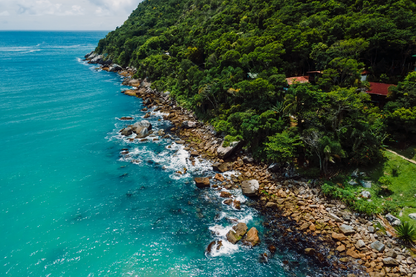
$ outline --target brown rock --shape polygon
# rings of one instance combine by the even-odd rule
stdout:
[[[352,257],[353,258],[357,259],[360,258],[359,254],[354,251],[354,248],[349,248],[351,249],[348,249],[346,253],[347,255]]]
[[[268,248],[269,250],[272,254],[276,252],[277,249],[276,248],[274,245],[270,245]]]
[[[247,234],[244,240],[243,241],[244,244],[252,246],[254,246],[261,242],[260,241],[258,234],[258,230],[254,227],[252,227],[247,233]]]
[[[347,262],[350,260],[346,257],[345,257],[338,259],[342,262]]]
[[[342,241],[347,239],[347,238],[344,234],[340,234],[333,232],[332,234],[332,238],[335,240]]]
[[[309,227],[309,230],[314,231],[316,230],[316,228],[315,224],[311,223]]]
[[[221,191],[220,196],[220,197],[225,198],[231,198],[232,194],[229,192],[225,191]]]
[[[126,90],[122,92],[125,94],[131,96],[137,96],[137,90]]]
[[[225,172],[229,170],[231,170],[231,166],[227,163],[214,163],[213,166],[213,170],[216,171]]]
[[[299,228],[299,230],[303,231],[309,228],[310,224],[310,222],[304,222]]]
[[[219,181],[221,181],[221,182],[225,180],[225,179],[221,174],[217,173],[214,178]]]
[[[241,209],[241,205],[240,201],[236,200],[234,200],[233,203],[235,209]]]
[[[308,255],[312,256],[316,253],[315,249],[311,248],[306,248],[305,250],[305,254]]]
[[[286,198],[287,196],[286,192],[285,192],[281,189],[280,189],[277,194],[278,194],[278,196],[282,198]]]
[[[197,177],[195,178],[194,179],[195,183],[198,188],[202,188],[209,187],[210,185],[209,178],[207,177]]]
[[[280,198],[276,199],[276,202],[280,205],[282,204],[287,200],[283,198]]]
[[[212,241],[208,246],[206,250],[207,253],[211,253],[214,248],[218,251],[222,246],[222,240],[218,240],[220,241]]]
[[[277,204],[273,202],[266,202],[268,203],[264,206],[267,208],[276,208],[277,206]]]
[[[230,205],[234,202],[230,199],[228,199],[223,202],[223,203],[227,205]]]
[[[234,226],[232,230],[230,230],[227,234],[227,240],[234,244],[236,244],[239,240],[243,239],[242,238],[246,233],[248,228],[246,224],[244,223],[238,223],[238,224]]]
[[[345,251],[346,247],[345,249],[345,245],[342,244],[335,249],[340,252],[341,252]]]

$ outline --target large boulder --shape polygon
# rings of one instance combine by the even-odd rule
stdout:
[[[210,182],[208,177],[197,177],[195,178],[194,179],[195,183],[198,188],[203,188],[208,187],[210,186]]]
[[[225,198],[231,198],[232,196],[232,194],[230,192],[226,191],[221,191],[220,196],[220,197]]]
[[[91,55],[92,57],[94,53],[94,51],[91,51],[91,52],[85,55],[84,58],[86,59],[90,59]]]
[[[355,232],[354,228],[351,226],[344,224],[343,224],[339,226],[340,231],[344,234],[347,235],[354,234]]]
[[[218,163],[218,162],[211,165],[213,166],[213,170],[215,171],[224,172],[231,170],[232,168],[231,164],[227,163]]]
[[[244,240],[243,239],[243,243],[250,246],[254,246],[260,243],[260,239],[258,235],[258,230],[254,227],[252,227],[247,233],[247,234]]]
[[[137,97],[137,94],[138,90],[134,89],[131,89],[127,90],[121,92],[124,93],[126,95],[133,96]]]
[[[103,61],[103,56],[101,55],[96,55],[98,56],[94,56],[90,61],[90,63],[102,63]]]
[[[372,248],[380,252],[381,252],[385,249],[385,245],[379,241],[375,241],[370,245],[371,247]]]
[[[233,227],[232,230],[229,231],[226,236],[228,241],[229,241],[234,244],[236,244],[239,240],[243,239],[242,238],[246,233],[248,228],[246,224],[244,223],[239,223]]]
[[[242,191],[244,195],[251,197],[252,196],[256,196],[258,195],[259,187],[259,183],[257,180],[253,179],[254,180],[243,181],[241,184]]]
[[[239,145],[240,143],[239,141],[235,141],[235,142],[230,143],[230,145],[226,147],[223,147],[222,145],[217,148],[217,154],[219,158],[224,159],[225,159],[231,156],[235,151]]]
[[[133,130],[131,126],[129,126],[125,128],[120,131],[121,134],[125,136],[130,136],[133,132]]]
[[[141,83],[141,80],[137,79],[131,79],[125,78],[123,82],[122,83],[123,85],[128,86],[140,87]]]
[[[361,192],[360,195],[361,197],[367,199],[371,198],[371,193],[368,191],[365,190]]]
[[[122,70],[122,67],[116,64],[114,64],[110,66],[108,71],[111,72],[117,72]]]
[[[149,133],[149,132],[152,128],[152,126],[150,122],[146,120],[142,120],[144,121],[137,122],[132,126],[133,132],[135,132],[139,138],[143,138],[150,134]]]
[[[197,127],[198,123],[199,122],[191,121],[183,121],[181,127],[186,129],[189,128],[193,128]]]
[[[389,213],[390,214],[385,215],[385,217],[389,223],[393,226],[397,226],[401,224],[400,218],[399,220],[398,218],[394,216]]]
[[[218,251],[223,246],[222,241],[222,240],[215,240],[211,242],[208,246],[206,250],[206,253],[211,254],[214,250]]]
[[[392,257],[388,257],[383,259],[383,264],[389,266],[395,266],[399,265],[399,262],[393,258]]]
[[[137,122],[133,124],[133,127],[136,128],[140,127],[147,128],[149,130],[153,129],[152,128],[152,126],[150,122],[146,120],[142,120],[142,121]]]
[[[363,180],[359,180],[359,181],[364,188],[371,188],[372,184],[372,182],[370,181]]]
[[[277,172],[281,169],[281,167],[280,163],[273,163],[269,165],[268,170],[270,172],[276,173]]]

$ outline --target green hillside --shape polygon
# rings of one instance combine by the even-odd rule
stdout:
[[[116,63],[125,66],[135,66],[138,70],[137,77],[150,79],[157,90],[169,90],[172,96],[182,105],[195,111],[199,117],[210,122],[220,132],[226,134],[226,142],[242,139],[258,159],[283,162],[297,160],[300,165],[306,160],[326,173],[332,163],[344,166],[366,164],[382,159],[381,147],[388,136],[406,139],[416,133],[416,104],[406,98],[415,94],[416,75],[412,74],[393,92],[390,104],[382,111],[371,105],[369,95],[362,92],[369,83],[360,81],[360,74],[364,69],[370,72],[369,81],[396,83],[403,80],[413,67],[416,51],[416,4],[409,0],[372,1],[350,0],[338,1],[246,0],[148,0],[142,2],[121,27],[111,32],[99,42],[96,52],[106,54]],[[316,83],[287,86],[286,77],[303,75],[312,70],[322,71]]]

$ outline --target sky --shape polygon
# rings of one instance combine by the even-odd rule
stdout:
[[[142,0],[0,0],[0,30],[108,30],[112,30],[123,23]]]

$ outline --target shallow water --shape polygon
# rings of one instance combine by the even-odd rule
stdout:
[[[193,166],[187,159],[188,153],[169,139],[132,143],[118,135],[118,131],[129,123],[117,119],[122,116],[132,116],[139,121],[143,115],[141,100],[122,95],[121,77],[116,74],[100,71],[82,61],[83,55],[94,49],[99,39],[105,36],[105,32],[0,32],[0,198],[1,276],[200,276],[305,276],[314,272],[305,259],[288,250],[278,254],[266,264],[259,263],[259,255],[267,250],[261,216],[243,203],[241,212],[224,205],[215,190],[198,190],[192,182],[194,176],[210,176],[214,174],[208,161],[199,161]],[[252,249],[239,245],[228,244],[212,256],[206,256],[204,250],[213,239],[224,237],[231,226],[226,217],[235,217],[260,230],[262,244]],[[169,122],[157,121],[163,115],[157,114],[149,118],[154,130],[169,128]],[[296,260],[300,262],[297,268],[286,268],[282,260]],[[184,176],[174,173],[185,168],[189,169]],[[236,191],[241,201],[250,201]],[[129,154],[121,154],[122,149],[128,149]]]

